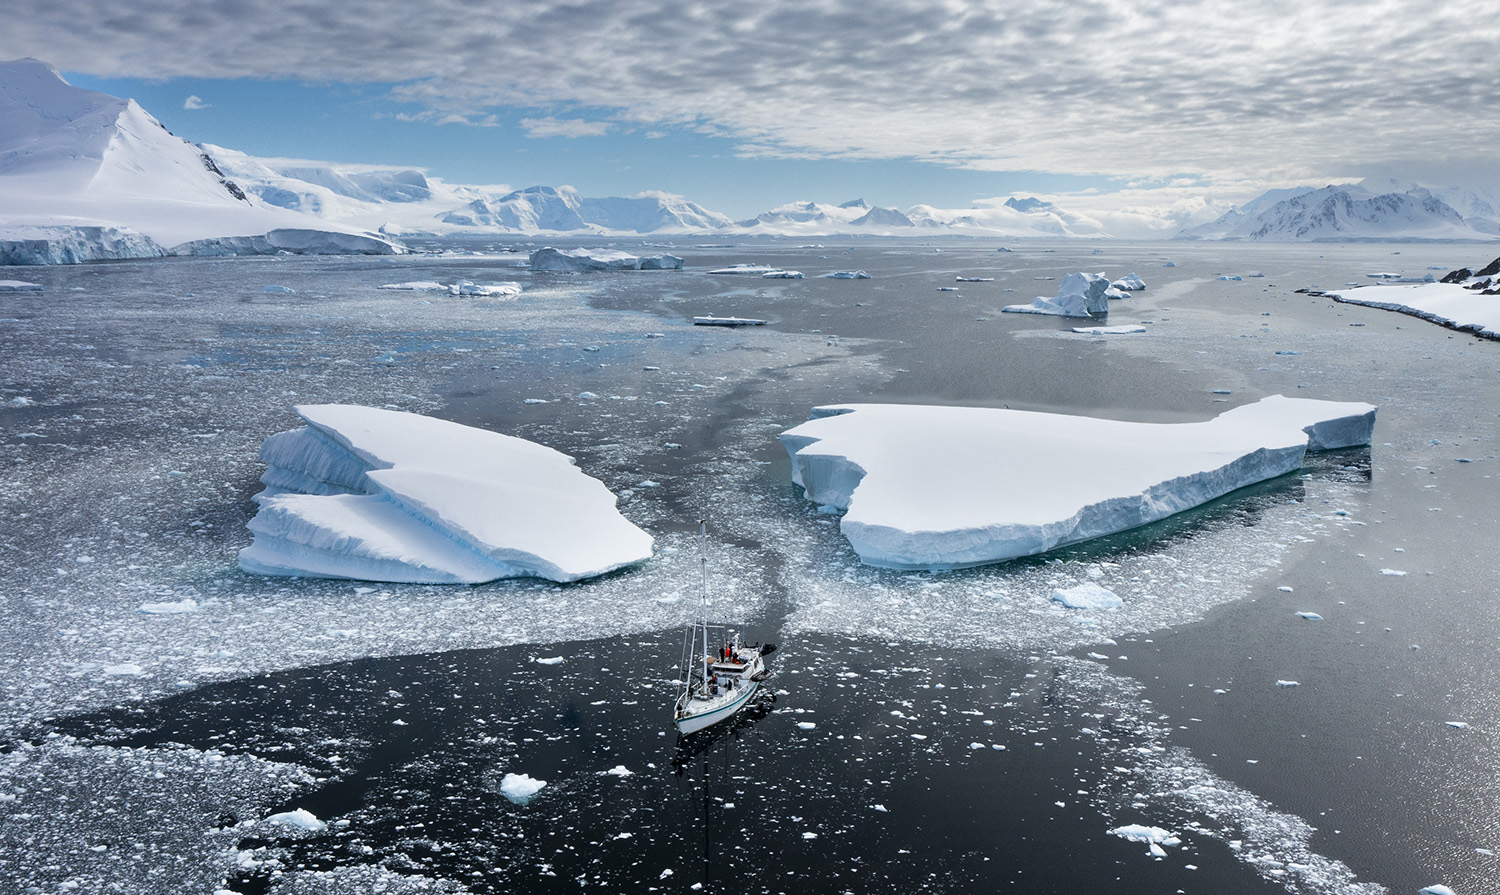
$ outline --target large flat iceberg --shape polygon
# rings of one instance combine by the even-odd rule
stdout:
[[[248,524],[255,540],[238,554],[240,567],[250,573],[420,583],[479,583],[499,578],[533,576],[564,582],[600,575],[650,557],[653,539],[618,513],[615,496],[600,482],[577,469],[568,456],[534,442],[415,414],[352,405],[308,405],[295,408],[308,426],[267,437],[261,449],[266,489],[255,497],[261,508]]]
[[[1002,409],[880,404],[849,404],[815,408],[810,420],[780,435],[793,463],[793,479],[811,501],[845,510],[840,528],[864,563],[891,568],[955,568],[1005,561],[1133,528],[1200,505],[1242,487],[1298,469],[1305,452],[1369,444],[1376,411],[1374,405],[1287,398],[1278,394],[1199,423],[1151,424]]]

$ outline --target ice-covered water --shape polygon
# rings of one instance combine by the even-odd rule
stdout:
[[[0,801],[0,881],[52,891],[154,890],[136,866],[164,867],[182,891],[228,882],[240,891],[484,890],[598,882],[677,891],[704,879],[704,849],[773,892],[865,885],[977,892],[1028,879],[1045,890],[1363,892],[1369,881],[1404,891],[1439,882],[1477,892],[1497,882],[1496,710],[1487,557],[1494,542],[1493,348],[1410,319],[1293,293],[1390,260],[1391,247],[1070,246],[890,245],[675,249],[689,270],[588,275],[528,273],[506,254],[385,259],[201,259],[36,270],[46,292],[0,296],[3,607],[0,718],[8,734]],[[1202,419],[1273,392],[1380,404],[1375,444],[1155,526],[1032,560],[944,574],[895,572],[860,566],[835,525],[797,494],[776,435],[817,405],[857,399],[973,403],[1149,420]],[[657,538],[658,555],[642,567],[571,587],[524,581],[455,588],[256,578],[236,571],[264,436],[294,426],[293,403],[358,402],[428,413],[525,437],[564,451],[621,495],[621,512]],[[696,595],[695,518],[711,518],[715,612],[783,645],[781,697],[759,720],[677,763],[665,719],[670,664]],[[1111,304],[1110,323],[1141,323],[1148,332],[1113,340],[1070,332],[1065,322],[997,314],[1036,278],[1097,269],[1141,273],[1149,289]],[[124,775],[185,805],[227,804],[233,816],[96,814],[122,772],[163,762],[181,771]],[[521,281],[519,297],[380,291],[385,282]],[[1108,830],[1134,823],[1170,828],[1189,848],[1158,862]],[[702,272],[741,261],[806,271],[805,280],[734,283]],[[1121,610],[1068,610],[1051,593],[1087,580],[1121,596]],[[1472,247],[1400,247],[1405,264],[1475,265]],[[503,800],[497,785],[510,770],[549,782],[524,808]],[[322,833],[265,828],[264,816],[303,807],[330,826]],[[693,329],[699,313],[770,319],[755,330]],[[939,294],[957,270],[995,278]],[[412,682],[438,693],[407,717]],[[169,862],[118,854],[137,841]],[[821,273],[855,268],[870,280],[825,279]],[[1218,275],[1254,269],[1268,277],[1223,282]]]

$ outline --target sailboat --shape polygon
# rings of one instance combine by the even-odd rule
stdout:
[[[764,659],[777,648],[774,644],[744,645],[738,631],[732,633],[724,626],[709,625],[706,541],[706,521],[700,521],[700,562],[702,581],[702,593],[698,617],[688,628],[684,636],[683,685],[674,706],[674,722],[680,734],[690,734],[729,718],[750,702],[762,682],[771,676]]]

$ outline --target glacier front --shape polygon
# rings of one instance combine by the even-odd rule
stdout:
[[[569,456],[533,442],[418,414],[351,405],[305,405],[295,408],[307,426],[267,437],[261,449],[266,489],[254,498],[261,507],[248,524],[255,538],[239,555],[239,567],[250,573],[417,583],[479,583],[500,578],[534,576],[564,583],[597,576],[650,558],[653,538],[619,514],[615,497],[602,483],[577,469]]]
[[[1363,403],[1295,399],[1277,395],[1226,412],[1207,422],[1170,424],[1142,423],[1003,409],[883,404],[847,404],[814,408],[811,419],[779,436],[792,460],[792,476],[810,501],[844,510],[840,529],[865,564],[902,569],[958,568],[1008,560],[1134,528],[1208,502],[1237,489],[1299,469],[1305,452],[1369,444],[1377,407]]]

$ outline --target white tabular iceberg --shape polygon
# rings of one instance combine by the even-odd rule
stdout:
[[[1068,275],[1059,286],[1057,297],[1053,299],[1038,297],[1031,304],[1006,306],[1001,309],[1005,312],[1080,317],[1103,315],[1108,313],[1108,300],[1106,293],[1110,286],[1108,279],[1101,274],[1077,272]]]
[[[530,253],[529,268],[534,271],[591,271],[614,270],[659,270],[682,269],[683,259],[674,255],[636,256],[621,251],[579,248],[571,250],[564,250],[548,247]]]
[[[255,540],[239,554],[239,567],[251,573],[421,583],[477,583],[507,577],[535,576],[565,582],[599,575],[649,558],[653,539],[618,513],[615,497],[602,483],[578,470],[565,454],[525,440],[415,414],[349,405],[308,405],[296,409],[309,426],[270,436],[261,447],[266,490],[255,497],[261,508],[249,524]]]
[[[794,480],[814,503],[846,510],[840,528],[864,563],[892,568],[953,568],[991,563],[1037,553],[1140,526],[1202,504],[1237,489],[1299,468],[1305,452],[1368,444],[1374,424],[1375,406],[1272,396],[1201,423],[1151,424],[1001,409],[855,403],[816,408],[810,420],[780,435],[792,461]]]

